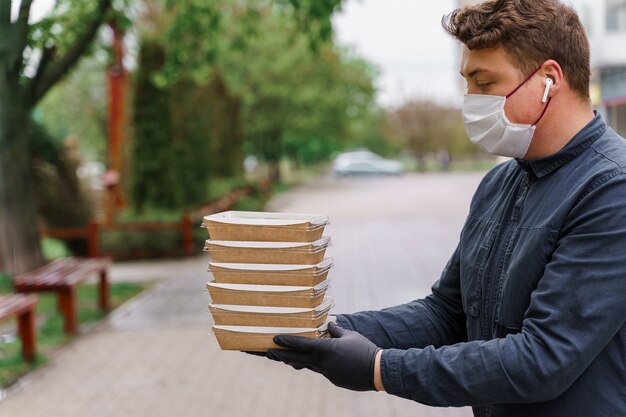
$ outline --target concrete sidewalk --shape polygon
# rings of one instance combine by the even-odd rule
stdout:
[[[153,287],[115,311],[104,321],[55,353],[47,365],[29,375],[0,402],[0,417],[99,417],[218,416],[222,417],[391,416],[471,416],[469,409],[440,409],[427,407],[382,393],[357,393],[336,388],[321,376],[307,371],[298,372],[281,364],[236,352],[221,352],[210,332],[210,320],[207,310],[208,296],[204,290],[208,258],[200,256],[182,261],[165,261],[116,264],[111,272],[114,281],[155,281]],[[481,177],[477,174],[409,175],[401,178],[337,181],[325,178],[278,196],[270,203],[268,210],[329,213],[332,223],[326,231],[334,239],[329,254],[335,258],[336,266],[331,274],[336,313],[378,308],[398,304],[427,294],[454,248],[472,195]]]

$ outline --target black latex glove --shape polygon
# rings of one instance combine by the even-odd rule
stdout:
[[[322,374],[335,385],[344,388],[357,391],[375,390],[374,381],[374,366],[376,354],[380,349],[374,344],[362,335],[354,331],[346,330],[331,322],[328,327],[331,338],[314,339],[297,336],[281,335],[274,337],[274,343],[288,350],[277,349],[269,350],[266,355],[270,359],[287,363],[296,369],[306,368]]]

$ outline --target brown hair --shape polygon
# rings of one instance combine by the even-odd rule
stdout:
[[[589,41],[576,12],[570,7],[557,0],[489,0],[477,5],[458,9],[443,17],[442,24],[446,31],[465,45],[471,50],[502,46],[523,73],[529,75],[545,61],[551,59],[557,61],[563,70],[565,78],[573,90],[585,98],[589,98],[590,62]]]

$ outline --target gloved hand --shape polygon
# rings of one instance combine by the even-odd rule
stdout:
[[[376,354],[380,349],[374,344],[362,335],[354,331],[346,330],[331,322],[327,327],[332,338],[314,339],[297,336],[281,335],[274,337],[274,343],[289,350],[275,349],[267,351],[267,357],[273,360],[285,362],[296,369],[306,368],[322,374],[335,385],[344,388],[357,391],[375,390],[374,381],[374,366]]]

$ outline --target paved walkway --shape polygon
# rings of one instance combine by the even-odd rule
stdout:
[[[0,401],[0,417],[190,417],[203,416],[236,417],[347,417],[356,416],[466,417],[472,414],[468,409],[440,409],[427,407],[382,393],[357,393],[337,388],[318,375],[307,371],[298,372],[281,364],[235,352],[221,352],[210,332],[210,319],[207,312],[208,296],[204,291],[208,259],[201,256],[182,261],[141,262],[117,264],[112,269],[112,279],[156,282],[153,287],[115,311],[103,322],[55,353],[48,364],[25,378]],[[328,254],[335,258],[336,266],[331,274],[336,313],[391,306],[427,294],[454,248],[471,196],[482,176],[476,174],[435,174],[392,179],[369,179],[340,181],[324,178],[281,195],[271,201],[268,209],[298,212],[322,212],[330,215],[332,224],[326,229],[334,243]]]

